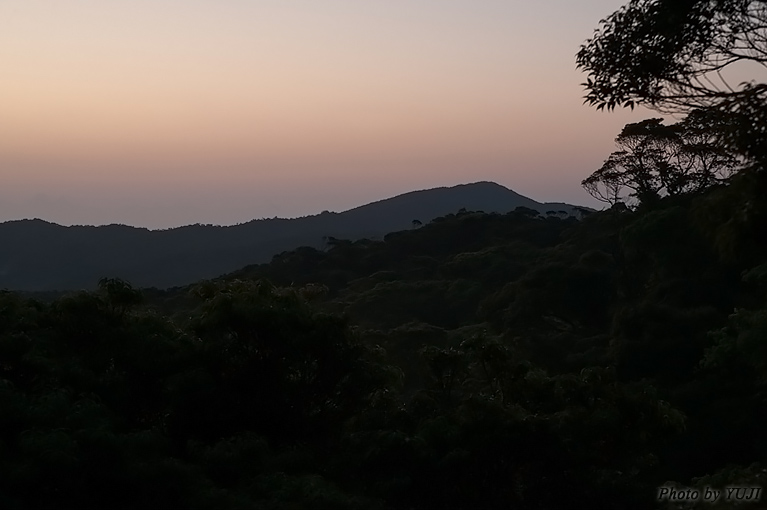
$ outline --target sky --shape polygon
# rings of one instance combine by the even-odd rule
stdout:
[[[575,69],[575,53],[603,19],[622,5],[622,0],[548,0],[540,3],[527,0],[214,0],[0,0],[0,221],[36,217],[66,225],[117,223],[161,229],[193,223],[232,224],[265,217],[294,217],[343,210],[410,191],[481,181],[494,181],[533,199],[597,206],[579,185],[614,149],[614,138],[625,124],[658,115],[648,110],[598,112],[583,104],[585,74]]]

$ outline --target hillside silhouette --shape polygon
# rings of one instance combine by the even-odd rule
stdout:
[[[563,211],[565,215],[573,213],[573,206],[560,203],[542,204],[492,182],[480,182],[470,184],[411,192],[338,213],[330,212],[294,219],[263,219],[232,226],[193,225],[163,230],[152,230],[121,225],[65,227],[38,219],[5,222],[0,225],[0,288],[31,291],[94,289],[99,278],[106,276],[124,278],[138,286],[164,288],[188,284],[203,278],[212,278],[250,264],[268,262],[275,254],[301,246],[324,248],[329,239],[381,238],[389,232],[407,229],[460,209],[505,213],[521,206],[530,208],[544,214],[548,211]]]

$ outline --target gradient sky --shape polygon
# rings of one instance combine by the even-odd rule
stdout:
[[[121,223],[160,229],[190,223],[232,224],[262,217],[294,217],[329,210],[339,211],[408,191],[490,179],[536,200],[596,205],[579,185],[614,149],[613,140],[624,124],[657,115],[645,110],[604,113],[582,105],[584,75],[575,70],[574,55],[602,19],[625,3],[621,0],[549,0],[543,4],[519,0],[321,0],[0,0],[0,221],[37,217],[67,225]]]

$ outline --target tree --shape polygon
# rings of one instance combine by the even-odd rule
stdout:
[[[124,316],[127,310],[142,303],[143,299],[141,291],[134,289],[130,283],[118,278],[108,278],[104,277],[99,280],[98,285],[100,291],[105,298],[109,306],[111,311],[121,317]]]
[[[719,114],[728,127],[722,134],[727,143],[759,162],[767,162],[767,109],[764,102],[767,97],[767,84],[749,80],[737,84],[733,72],[746,72],[753,76],[767,68],[767,2],[763,0],[631,0],[629,3],[602,21],[594,36],[581,47],[576,59],[578,67],[588,73],[585,102],[600,109],[644,105],[665,113],[687,113],[694,109],[708,109]]]
[[[540,213],[536,210],[523,206],[519,206],[514,209],[514,214],[529,218],[537,218]]]
[[[603,166],[582,182],[582,186],[594,197],[611,205],[631,199],[635,199],[644,204],[653,203],[663,196],[698,191],[729,177],[738,165],[738,158],[716,139],[717,130],[720,126],[707,110],[694,110],[681,122],[668,126],[663,124],[663,119],[655,118],[625,125],[615,141],[619,150],[612,153]]]
[[[315,312],[308,300],[319,288],[277,288],[266,280],[252,281],[233,280],[229,282],[205,282],[193,288],[190,293],[202,301],[192,324],[196,337],[200,339],[211,382],[201,385],[195,394],[177,394],[169,423],[177,436],[194,435],[203,438],[220,438],[249,431],[264,435],[277,442],[328,438],[337,426],[353,414],[370,393],[385,383],[388,367],[374,363],[374,353],[358,339],[343,317]]]

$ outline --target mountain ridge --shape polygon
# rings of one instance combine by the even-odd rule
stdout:
[[[164,288],[182,285],[205,278],[213,278],[251,264],[266,262],[279,253],[305,245],[321,248],[326,240],[332,237],[345,239],[380,238],[390,232],[412,228],[414,220],[424,223],[461,209],[505,213],[521,206],[536,210],[543,215],[548,210],[560,210],[572,215],[577,206],[561,203],[540,203],[493,182],[483,181],[454,186],[412,191],[366,204],[341,212],[327,212],[296,218],[255,219],[241,224],[224,226],[195,224],[156,230],[119,224],[63,226],[40,219],[14,220],[0,223],[0,288],[34,291],[93,289],[100,277],[118,277],[131,281],[135,286]]]

